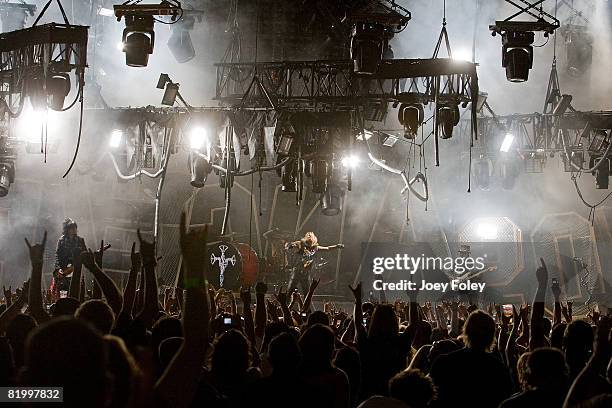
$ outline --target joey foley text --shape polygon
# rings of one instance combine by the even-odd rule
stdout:
[[[406,254],[397,254],[393,257],[376,257],[372,259],[372,271],[375,275],[372,285],[374,290],[397,291],[436,291],[440,292],[455,291],[475,291],[482,292],[487,283],[473,281],[468,277],[477,273],[485,268],[484,257],[427,257],[423,255],[418,257],[410,256]],[[447,282],[428,282],[426,272],[434,270],[450,271],[458,277]],[[418,270],[422,270],[424,279],[420,281],[413,281],[409,275],[414,275]],[[393,272],[394,277],[400,276],[399,280],[391,281],[384,275]]]

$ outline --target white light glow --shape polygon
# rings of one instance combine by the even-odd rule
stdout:
[[[347,168],[356,168],[359,164],[360,160],[357,156],[351,155],[350,156],[346,156],[342,158],[342,165]]]
[[[466,49],[460,49],[456,51],[453,51],[452,56],[453,60],[460,61],[468,61],[468,62],[472,61],[472,52]]]
[[[47,143],[53,143],[57,137],[59,125],[58,112],[43,110],[34,110],[28,103],[24,108],[16,124],[16,136],[19,140],[32,143],[41,143],[41,136],[46,134]]]
[[[112,131],[111,136],[109,142],[109,146],[112,148],[117,148],[120,146],[123,136],[123,132],[120,130],[116,129]]]
[[[483,222],[477,226],[477,234],[480,239],[487,240],[492,240],[497,239],[498,235],[498,231],[497,226],[491,223]]]
[[[507,133],[504,138],[504,139],[500,148],[500,152],[507,152],[509,151],[514,140],[514,135],[510,134],[512,133]]]
[[[367,140],[368,140],[373,136],[373,132],[364,129],[362,132],[357,135],[357,139],[362,141]]]
[[[191,130],[190,135],[190,148],[194,150],[198,150],[202,149],[207,141],[207,132],[205,128],[201,127],[196,127]]]
[[[112,9],[104,8],[100,8],[100,11],[99,9],[98,14],[102,16],[109,17],[114,16],[114,12]]]
[[[121,41],[116,44],[116,46],[117,50],[122,51],[124,51],[124,43]]]

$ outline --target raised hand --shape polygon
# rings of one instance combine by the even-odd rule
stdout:
[[[105,251],[111,247],[111,245],[109,244],[105,246],[104,244],[104,240],[101,240],[100,248],[94,252],[94,258],[97,265],[101,268],[102,268],[103,262],[103,255]]]
[[[310,287],[309,292],[312,293],[313,293],[318,286],[321,280],[319,277],[319,279],[313,278],[310,284]]]
[[[275,298],[281,306],[283,306],[287,305],[287,293],[282,291],[284,290],[283,289],[282,284],[279,288],[277,293],[275,294],[274,295]]]
[[[81,261],[84,266],[90,271],[95,270],[93,269],[99,267],[96,262],[96,257],[94,253],[93,253],[91,249],[86,250],[88,251],[83,251],[80,256]]]
[[[546,286],[548,278],[548,272],[547,267],[542,257],[540,260],[541,265],[537,268],[536,272],[536,276],[539,286],[544,287]]]
[[[359,282],[354,288],[350,285],[348,286],[352,293],[354,297],[356,303],[362,303],[362,282]]]
[[[136,252],[136,242],[133,242],[131,249],[130,259],[131,259],[132,268],[135,268],[133,269],[139,271],[142,265],[142,258],[140,252]]]
[[[264,295],[266,294],[268,289],[266,284],[265,283],[260,281],[256,283],[255,288],[256,294],[261,295],[263,294]]]
[[[551,285],[551,290],[555,299],[555,301],[558,301],[559,298],[561,293],[561,289],[558,281],[553,279],[553,283]]]
[[[243,303],[243,305],[250,305],[251,303],[251,297],[250,286],[245,286],[247,287],[241,287],[240,290],[240,298]]]
[[[12,301],[12,290],[10,285],[8,289],[8,291],[4,285],[3,286],[3,292],[6,302],[7,306],[11,306],[10,305]]]
[[[206,259],[207,227],[188,230],[186,223],[186,215],[184,211],[181,213],[180,226],[180,243],[181,251],[187,267],[193,273],[186,273],[186,280],[188,274],[190,278],[202,278],[202,275],[205,269]],[[143,252],[143,259],[145,255],[141,245],[141,252]],[[154,246],[153,248],[153,258],[154,256]]]
[[[150,242],[144,239],[141,234],[139,228],[137,231],[137,235],[139,242],[142,259],[143,264],[148,265],[155,265],[157,261],[155,257],[155,241]],[[185,231],[182,228],[181,231]]]
[[[47,239],[47,232],[45,229],[44,233],[42,243],[33,245],[31,245],[27,238],[24,238],[27,246],[28,246],[30,259],[33,266],[42,266],[44,258],[44,252]]]

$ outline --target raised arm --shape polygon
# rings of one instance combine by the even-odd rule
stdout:
[[[93,274],[94,278],[100,287],[103,294],[108,304],[117,316],[120,312],[122,307],[123,298],[122,300],[122,295],[119,289],[113,281],[99,266],[94,259],[94,253],[89,249],[88,251],[81,254],[81,260],[87,269]]]
[[[190,406],[198,386],[202,368],[205,362],[205,355],[208,341],[209,308],[208,304],[206,258],[207,229],[186,231],[186,219],[184,211],[181,216],[180,237],[181,252],[186,265],[184,273],[185,302],[182,320],[184,339],[182,345],[173,359],[156,384],[155,391],[166,403],[178,408]]]
[[[560,297],[561,291],[560,286],[558,280],[553,279],[551,286],[551,290],[553,294],[554,298],[553,324],[553,327],[561,323],[561,308]]]
[[[536,276],[538,283],[536,294],[533,302],[530,326],[531,326],[529,344],[530,351],[532,351],[536,348],[545,346],[546,342],[543,323],[545,308],[546,293],[548,277],[548,271],[543,258],[540,258],[541,266],[536,269]]]
[[[47,239],[47,232],[45,230],[42,243],[40,244],[31,245],[27,239],[25,239],[26,245],[28,246],[30,259],[32,266],[32,270],[30,283],[28,300],[30,313],[37,321],[40,324],[48,320],[49,316],[44,309],[42,295],[42,272],[45,246]]]
[[[20,313],[23,308],[27,303],[29,292],[29,280],[23,283],[23,288],[19,296],[16,301],[12,302],[7,308],[0,316],[0,335],[4,335],[4,334],[9,323]]]
[[[354,287],[348,285],[352,293],[355,301],[354,306],[353,318],[355,333],[355,342],[358,343],[361,339],[362,341],[365,339],[366,333],[365,327],[363,323],[362,296],[362,283],[360,282]]]
[[[120,315],[126,317],[131,320],[133,311],[136,294],[136,287],[138,274],[141,269],[142,261],[140,253],[135,250],[136,243],[134,242],[131,249],[131,266],[127,283],[124,290],[122,307]]]
[[[280,286],[278,291],[275,295],[276,299],[280,305],[283,313],[283,321],[289,326],[294,326],[293,321],[289,307],[287,301],[287,293],[283,291],[282,285]]]
[[[267,321],[267,310],[265,298],[265,295],[267,291],[267,285],[263,282],[257,282],[255,287],[256,297],[255,325],[255,333],[258,338],[263,338]]]
[[[320,279],[312,279],[311,283],[302,308],[300,313],[309,313],[311,306],[314,293],[317,287],[320,282]]]
[[[144,293],[144,302],[142,310],[137,317],[142,320],[148,325],[152,324],[155,315],[159,312],[158,289],[157,281],[155,273],[155,269],[157,261],[155,253],[155,242],[149,242],[144,240],[139,229],[137,233],[140,244],[140,251],[142,258],[145,284]]]
[[[254,324],[252,311],[251,308],[251,298],[250,287],[241,288],[240,289],[240,297],[242,302],[243,308],[244,325],[245,333],[250,342],[252,347],[255,352],[256,349],[256,341]]]
[[[338,249],[342,249],[345,247],[344,244],[335,244],[337,245],[325,246],[317,246],[317,249],[320,250],[326,251],[329,250]]]

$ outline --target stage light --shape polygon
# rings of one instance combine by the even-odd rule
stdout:
[[[528,80],[529,72],[533,64],[533,49],[532,45],[535,38],[534,32],[526,31],[507,31],[502,34],[502,65],[506,70],[506,76],[508,81],[513,82],[523,82]]]
[[[124,51],[125,43],[124,45],[123,41],[118,41],[116,45],[116,49],[122,52]]]
[[[507,133],[504,138],[500,148],[500,152],[504,152],[505,153],[509,152],[510,149],[514,140],[514,135],[510,133]]]
[[[281,178],[282,186],[281,188],[283,192],[297,192],[297,171],[298,173],[297,165],[297,161],[293,161],[283,167],[281,171]]]
[[[207,139],[207,130],[202,127],[196,127],[191,130],[190,135],[190,148],[193,150],[201,150],[206,145]]]
[[[11,184],[14,180],[14,167],[10,164],[4,163],[0,163],[0,197],[4,197],[9,194],[9,189]]]
[[[408,139],[414,139],[420,126],[422,125],[424,118],[424,110],[422,104],[410,104],[406,105],[402,104],[399,108],[398,113],[398,119],[400,123],[404,126],[404,137]]]
[[[354,155],[349,155],[342,158],[341,162],[344,168],[355,168],[359,165],[360,161],[359,157],[358,157]]]
[[[122,141],[123,137],[123,131],[118,129],[116,129],[112,131],[109,141],[109,147],[114,149],[119,147]]]
[[[496,225],[489,222],[481,222],[477,227],[476,231],[479,238],[483,240],[493,240],[497,239],[498,235],[498,230]]]
[[[320,203],[321,201],[321,211],[323,215],[330,216],[334,216],[338,215],[341,211],[342,203],[342,191],[338,186],[334,184],[330,184],[325,192],[321,196]]]
[[[378,70],[378,66],[382,60],[383,55],[385,30],[383,25],[374,23],[358,23],[353,26],[351,37],[350,59],[352,59],[355,73],[372,75]]]
[[[276,146],[276,154],[280,156],[289,156],[292,152],[292,148],[294,144],[294,140],[295,138],[293,134],[286,132],[281,132],[278,142]]]
[[[47,102],[48,107],[54,110],[59,111],[63,109],[66,96],[69,94],[71,86],[69,75],[66,73],[56,73],[50,75],[46,82]]]
[[[572,99],[572,95],[565,94],[561,96],[561,97],[556,105],[553,110],[553,115],[558,116],[559,116],[563,115],[570,106]]]
[[[605,130],[599,129],[595,129],[591,132],[592,134],[592,139],[587,150],[593,154],[603,155],[607,149],[611,140]]]
[[[205,185],[208,175],[212,172],[213,168],[209,161],[200,155],[192,153],[190,156],[191,172],[191,180],[190,184],[194,187],[201,188]]]
[[[566,69],[569,75],[575,77],[581,76],[590,66],[592,62],[593,38],[584,26],[569,25],[565,27],[564,34],[566,53]]]
[[[476,185],[482,190],[488,190],[490,186],[491,171],[492,165],[489,159],[488,159],[482,154],[479,159],[475,160],[474,165],[474,171],[473,173],[475,180]]]
[[[326,160],[322,159],[315,159],[310,162],[310,171],[309,171],[312,181],[312,192],[317,194],[325,192],[327,188],[328,184],[329,165]]]
[[[109,9],[102,7],[98,10],[98,15],[104,16],[106,17],[110,17],[114,16],[114,11],[111,9]]]
[[[443,139],[448,139],[452,137],[454,128],[459,122],[460,115],[458,106],[439,106],[438,109],[438,115],[437,120],[438,124],[438,128],[440,132],[440,137]]]
[[[468,61],[466,62],[472,61],[472,52],[466,49],[460,49],[457,51],[452,52],[452,59],[456,61]]]
[[[611,163],[609,158],[603,158],[591,156],[590,161],[590,166],[592,167],[601,160],[602,160],[598,167],[594,172],[596,180],[596,189],[609,189],[609,178],[611,170]]]
[[[374,134],[373,132],[365,129],[364,129],[359,133],[357,135],[357,140],[364,141],[369,140]]]
[[[52,144],[56,143],[59,127],[59,113],[45,109],[41,110],[32,108],[31,104],[26,106],[16,123],[15,134],[18,140],[26,142],[40,145],[41,141],[41,135],[46,135],[46,139],[47,143]],[[37,149],[31,149],[33,153]]]
[[[131,67],[145,67],[148,65],[149,55],[153,53],[155,35],[153,27],[154,23],[153,16],[125,15],[126,27],[123,32],[122,41],[125,54],[126,64]]]
[[[195,21],[195,17],[191,16],[183,16],[181,19],[171,26],[171,35],[167,44],[171,52],[178,63],[185,63],[193,59],[196,53],[191,39],[190,32],[194,27]]]

